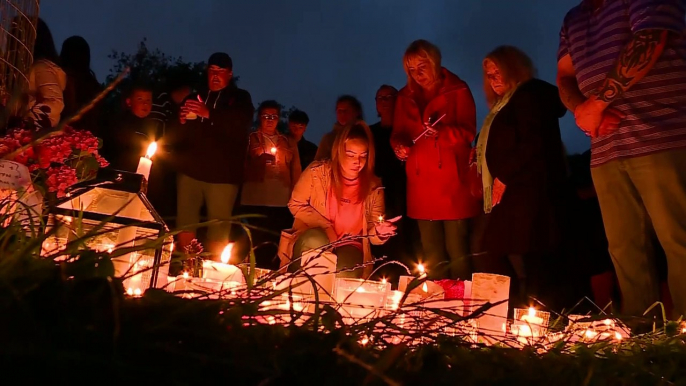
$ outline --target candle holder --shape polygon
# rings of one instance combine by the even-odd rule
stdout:
[[[386,301],[390,285],[386,282],[371,281],[362,279],[342,278],[335,279],[335,300],[339,303],[345,303],[364,306],[382,308],[386,305]]]
[[[525,344],[530,343],[542,337],[546,334],[549,323],[550,314],[549,312],[537,310],[533,308],[524,309],[520,308],[514,308],[514,320],[510,329],[513,335],[517,337],[519,341]]]
[[[80,243],[82,249],[93,249],[105,253],[122,248],[134,248],[138,250],[112,259],[116,277],[130,276],[124,283],[124,289],[132,288],[132,293],[143,293],[147,288],[166,286],[166,272],[170,260],[173,241],[171,237],[166,238],[163,246],[151,247],[151,241],[162,238],[169,230],[161,217],[155,210],[141,190],[143,179],[142,175],[104,168],[99,170],[95,178],[72,186],[63,198],[59,199],[46,216],[46,230],[50,235],[45,241],[43,247],[43,256],[50,256],[56,247],[78,239],[78,234],[95,234]]]

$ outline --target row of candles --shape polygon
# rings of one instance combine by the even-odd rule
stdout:
[[[388,282],[384,279],[380,282],[340,278],[336,279],[334,291],[336,301],[353,316],[359,316],[370,310],[364,311],[365,307],[397,310],[408,284],[413,280],[417,279],[422,280],[427,278],[426,268],[421,263],[417,265],[418,276],[401,276],[398,290],[392,290]],[[233,247],[233,243],[229,243],[221,254],[221,262],[207,260],[203,261],[203,286],[209,290],[220,291],[224,289],[236,288],[242,285],[244,281],[243,274],[239,268],[229,262]],[[531,307],[527,309],[515,309],[515,319],[509,331],[524,345],[546,335],[550,314]],[[152,158],[156,151],[158,145],[154,142],[149,146],[145,156],[140,158],[136,173],[143,175],[148,180],[152,165]],[[620,332],[597,332],[588,326],[582,333],[584,338],[589,339],[597,337],[602,338],[613,337],[617,340],[621,340],[623,336]],[[406,300],[409,304],[415,303],[429,295],[428,281],[424,281],[419,294],[409,294]],[[302,296],[290,294],[294,300],[293,308],[297,311],[303,310]],[[127,291],[130,296],[141,296],[141,288],[130,286]],[[286,309],[291,309],[290,299],[280,303],[276,307]],[[608,327],[614,327],[614,322],[608,319],[603,322]],[[270,147],[270,154],[276,155],[277,147]],[[385,221],[384,215],[380,215],[377,220],[380,224]],[[188,274],[184,272],[182,279],[189,279]],[[112,251],[112,246],[107,246],[108,250]]]

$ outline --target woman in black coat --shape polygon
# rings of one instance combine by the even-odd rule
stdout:
[[[490,53],[483,62],[486,96],[492,109],[484,122],[477,145],[477,160],[484,190],[484,209],[488,216],[488,223],[483,239],[483,249],[489,253],[490,270],[505,274],[513,273],[519,283],[519,302],[527,302],[526,296],[543,296],[546,279],[552,278],[559,259],[551,256],[560,250],[566,220],[564,210],[569,191],[564,153],[558,120],[567,112],[555,86],[534,77],[534,68],[528,56],[515,47],[502,46]]]

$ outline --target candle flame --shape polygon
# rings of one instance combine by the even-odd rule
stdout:
[[[615,339],[618,340],[622,340],[622,336],[619,332],[615,332]]]
[[[229,263],[233,247],[233,243],[229,243],[224,249],[221,255],[221,262],[225,264]]]
[[[426,282],[425,282],[422,287],[422,289],[424,292],[428,292],[428,286]]]
[[[277,148],[275,147],[271,147],[270,151],[272,155],[275,155],[277,151]]]
[[[379,215],[378,217],[378,221],[379,223],[383,223],[385,220],[383,215]]]
[[[386,278],[382,278],[382,284],[386,284],[387,282]]]
[[[188,279],[189,277],[189,273],[187,272],[183,272],[183,277],[184,279]]]
[[[419,263],[417,267],[417,269],[421,274],[425,273],[425,268],[423,264],[421,263]]]
[[[150,159],[156,153],[157,149],[157,143],[155,142],[153,142],[148,146],[146,154],[146,158]]]
[[[530,307],[528,310],[528,314],[530,317],[534,317],[536,314],[536,309],[534,307]]]

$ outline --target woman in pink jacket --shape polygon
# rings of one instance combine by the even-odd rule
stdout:
[[[471,270],[468,258],[469,250],[467,220],[480,213],[480,201],[471,194],[468,174],[471,145],[476,133],[476,120],[475,103],[467,84],[455,75],[441,66],[441,55],[438,47],[425,40],[418,40],[409,45],[402,62],[409,81],[400,91],[397,98],[391,143],[398,158],[406,162],[408,216],[418,220],[425,261],[429,268],[449,259],[451,276],[463,279],[470,278]],[[441,277],[441,268],[429,271],[435,276]]]

